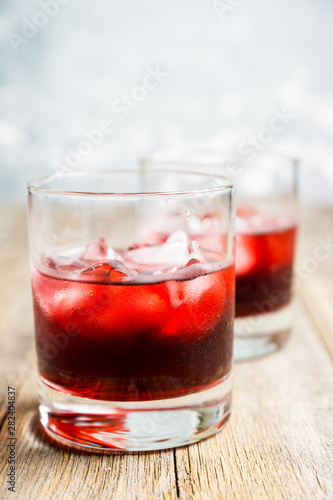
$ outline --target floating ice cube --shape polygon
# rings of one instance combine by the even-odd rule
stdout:
[[[153,267],[158,266],[166,267],[176,265],[183,266],[188,260],[187,244],[184,246],[183,244],[178,242],[174,243],[167,243],[167,242],[161,245],[147,246],[126,252],[125,258],[139,265],[149,266]]]
[[[255,267],[258,261],[257,256],[258,254],[256,244],[256,239],[240,234],[236,236],[236,255],[235,264],[236,276],[240,276],[245,275],[251,272]]]
[[[207,215],[201,219],[193,214],[187,218],[187,225],[188,229],[191,234],[206,234],[209,232],[219,232],[221,223],[217,217],[213,215]]]
[[[50,257],[45,255],[42,255],[41,260],[42,265],[49,269],[54,270],[56,270],[58,266],[57,265],[56,261]]]
[[[195,234],[196,233],[201,231],[202,227],[202,223],[200,219],[196,216],[193,214],[192,213],[190,217],[187,217],[187,227],[188,227],[190,232]]]
[[[82,257],[83,261],[98,261],[109,258],[112,259],[115,257],[113,250],[108,248],[105,238],[97,238],[99,239],[92,240],[86,247]]]
[[[188,267],[195,264],[199,264],[202,262],[196,259],[192,259],[188,261],[185,267]]]
[[[259,212],[252,208],[248,207],[244,207],[237,209],[236,218],[236,231],[240,233],[244,233],[254,229],[259,228],[263,224],[264,220],[262,216]]]
[[[250,233],[255,231],[257,233],[263,233],[272,230],[286,228],[292,225],[292,221],[290,217],[285,215],[277,215],[269,213],[261,212],[253,208],[242,207],[237,210],[236,221],[236,232],[241,233]]]
[[[77,273],[81,269],[83,265],[83,261],[78,258],[74,256],[61,256],[57,255],[56,257],[52,257],[43,255],[41,261],[43,267],[45,268],[46,272],[50,271],[56,273],[54,274],[60,275],[65,272]]]
[[[242,233],[248,231],[251,227],[248,221],[248,220],[238,216],[236,216],[236,231],[240,233]]]
[[[191,242],[185,232],[181,231],[173,232],[164,243],[159,245],[143,246],[136,248],[127,251],[124,257],[126,264],[132,268],[134,263],[139,268],[142,266],[156,272],[171,272],[186,265],[195,255],[199,260],[200,258],[199,246],[196,241]]]
[[[199,248],[199,243],[197,241],[193,240],[189,242],[188,246],[188,250],[189,254],[196,254]]]
[[[133,275],[133,274],[123,263],[118,260],[107,260],[109,261],[100,262],[93,265],[82,271],[81,273],[84,277],[88,277],[94,278],[98,277],[107,278],[112,281],[123,281],[127,278]]]
[[[179,230],[174,232],[167,238],[166,243],[167,244],[175,243],[179,243],[183,244],[187,246],[189,241],[187,234],[183,231]]]

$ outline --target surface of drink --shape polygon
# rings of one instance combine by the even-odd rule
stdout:
[[[85,250],[62,259],[43,258],[43,268],[32,270],[32,280],[35,316],[36,342],[40,371],[43,381],[54,389],[76,396],[109,401],[142,401],[177,397],[214,386],[230,373],[232,356],[234,300],[234,266],[207,262],[201,255],[181,254],[177,249],[164,244],[146,247],[138,245],[122,253],[107,248],[101,239],[90,244]],[[164,271],[159,264],[155,266],[153,255],[165,259],[167,252],[169,262]]]
[[[268,216],[251,209],[239,209],[237,213],[236,234],[236,317],[243,317],[274,312],[289,304],[291,299],[292,279],[296,239],[296,225],[292,218],[287,216]]]

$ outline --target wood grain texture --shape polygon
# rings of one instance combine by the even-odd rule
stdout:
[[[305,212],[303,217],[302,226],[302,243],[299,249],[299,266],[304,277],[299,288],[302,299],[319,332],[333,359],[333,208],[329,209],[319,209]]]
[[[296,309],[296,325],[294,333],[285,349],[277,354],[254,362],[235,365],[234,398],[232,419],[225,431],[213,438],[176,452],[177,464],[179,471],[181,498],[235,498],[239,499],[274,498],[288,499],[293,498],[333,498],[333,463],[327,457],[332,454],[332,433],[333,425],[332,402],[333,370],[328,354],[319,341],[299,305]]]
[[[329,499],[333,498],[333,371],[332,358],[333,348],[331,283],[332,259],[324,260],[300,287],[302,300],[296,304],[294,332],[286,347],[276,354],[254,362],[236,364],[234,371],[234,397],[232,418],[223,431],[215,437],[191,446],[161,452],[105,455],[89,454],[64,448],[50,442],[40,429],[37,413],[37,377],[33,339],[33,326],[26,235],[26,219],[23,211],[14,209],[0,212],[0,232],[8,235],[0,243],[0,270],[2,281],[0,292],[1,312],[0,316],[1,340],[0,360],[1,390],[0,423],[1,475],[0,498],[37,499],[157,499]],[[6,442],[7,438],[6,401],[8,383],[17,389],[17,486],[15,494],[6,491],[5,478],[7,467]],[[332,211],[308,212],[303,225],[302,248],[299,261],[312,254],[314,241],[320,236],[325,237],[332,227]]]

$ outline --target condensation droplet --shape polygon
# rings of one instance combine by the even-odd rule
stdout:
[[[51,241],[56,241],[57,239],[57,235],[56,234],[52,234],[51,237]]]
[[[187,219],[192,216],[192,214],[191,210],[188,210],[186,214]]]

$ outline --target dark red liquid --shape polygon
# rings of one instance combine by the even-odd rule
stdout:
[[[92,282],[85,278],[65,279],[48,275],[33,269],[32,279],[34,300],[36,339],[39,368],[44,381],[53,388],[79,396],[102,400],[129,401],[160,399],[183,395],[212,386],[229,373],[232,359],[234,296],[234,268],[230,267],[202,275],[194,263],[191,278],[187,272],[185,280],[177,271],[177,279],[156,283],[118,283],[105,276],[101,266],[101,275]]]
[[[248,231],[244,232],[237,231],[236,242],[236,316],[241,317],[276,311],[291,302],[292,274],[296,237],[296,227],[293,223],[286,224],[286,220],[273,219],[262,222],[264,227],[260,227],[260,220],[257,227],[250,227]]]

